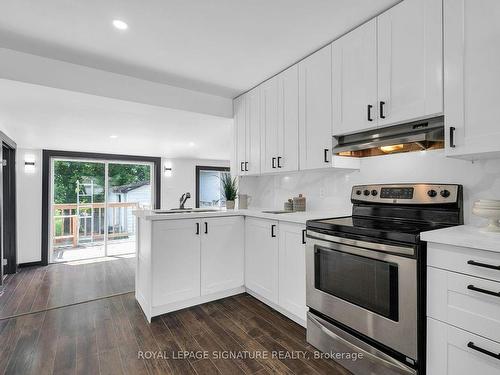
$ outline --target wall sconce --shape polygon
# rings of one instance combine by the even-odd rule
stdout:
[[[172,175],[172,167],[169,167],[165,166],[164,169],[164,173],[165,177],[171,177]]]
[[[30,154],[26,154],[24,160],[24,167],[25,173],[35,173],[35,169],[36,165],[35,160],[35,156]]]

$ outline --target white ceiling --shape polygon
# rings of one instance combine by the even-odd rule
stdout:
[[[214,159],[229,160],[232,142],[232,119],[223,118],[118,100],[7,80],[0,80],[0,129],[7,130],[9,136],[13,138],[21,148],[52,149],[170,157]],[[119,136],[114,139],[109,136]]]
[[[0,46],[150,80],[229,97],[233,97],[255,85],[400,0],[157,0],[140,1],[134,0],[0,0]],[[115,17],[129,23],[129,30],[120,33],[110,25]]]

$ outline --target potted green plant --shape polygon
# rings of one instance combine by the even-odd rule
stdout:
[[[238,189],[237,188],[237,180],[235,176],[233,179],[229,173],[226,173],[221,176],[222,192],[226,200],[226,209],[234,209],[235,205],[235,200],[237,196]]]

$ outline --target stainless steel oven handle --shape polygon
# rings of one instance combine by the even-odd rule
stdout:
[[[415,249],[411,247],[406,247],[384,244],[351,239],[329,235],[310,230],[307,230],[307,236],[313,238],[330,242],[333,242],[352,246],[369,249],[385,252],[407,255],[415,255]]]
[[[318,327],[324,334],[328,335],[331,339],[335,340],[340,341],[346,346],[350,348],[354,352],[362,352],[364,357],[367,358],[373,362],[378,362],[389,368],[396,368],[401,371],[405,374],[415,374],[416,372],[412,369],[401,364],[395,361],[390,361],[375,355],[364,349],[359,346],[355,345],[351,343],[347,340],[335,334],[322,325],[311,313],[308,313],[308,319]]]

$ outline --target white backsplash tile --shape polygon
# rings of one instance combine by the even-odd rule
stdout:
[[[333,216],[349,214],[351,209],[350,194],[352,186],[357,184],[427,182],[436,183],[456,183],[464,185],[464,207],[465,223],[482,224],[484,220],[471,215],[471,208],[474,201],[481,198],[500,199],[500,159],[482,160],[475,162],[446,158],[442,150],[437,151],[419,152],[366,158],[361,161],[361,167],[360,171],[326,169],[322,170],[304,171],[283,174],[254,177],[241,177],[240,182],[240,192],[249,194],[252,198],[250,205],[254,207],[263,207],[275,209],[282,209],[285,200],[301,193],[307,197],[307,210],[316,211],[331,211]]]

